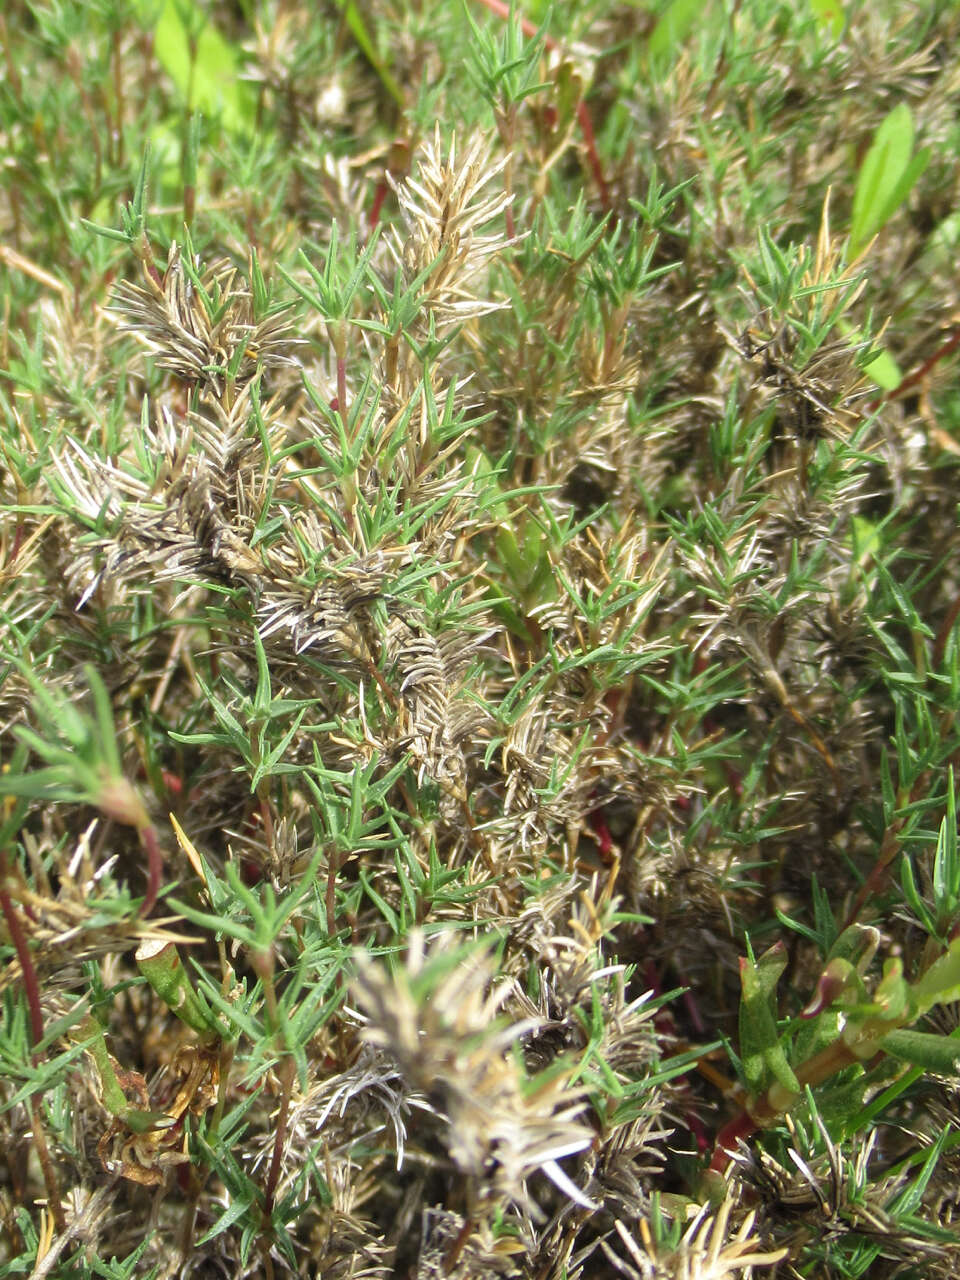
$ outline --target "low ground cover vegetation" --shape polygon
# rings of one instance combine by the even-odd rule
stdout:
[[[733,0],[505,6],[495,0],[299,3],[13,2],[0,17],[0,288],[4,304],[0,380],[0,1257],[6,1274],[41,1278],[214,1276],[636,1278],[956,1276],[957,1270],[960,873],[954,775],[960,759],[957,306],[960,9],[953,3]]]

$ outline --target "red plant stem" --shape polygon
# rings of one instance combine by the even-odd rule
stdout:
[[[33,1141],[42,1172],[47,1195],[48,1207],[52,1214],[57,1231],[61,1233],[66,1232],[67,1224],[61,1201],[59,1184],[54,1166],[50,1156],[38,1097],[33,1094],[30,1104]]]
[[[22,104],[22,82],[17,62],[12,53],[6,20],[4,16],[0,13],[0,41],[3,45],[4,61],[7,74],[7,82],[18,105]]]
[[[338,356],[336,363],[338,409],[345,429],[347,425],[346,371],[345,364],[345,359]]]
[[[21,968],[23,985],[30,1016],[32,1044],[34,1048],[43,1041],[44,1025],[38,979],[25,934],[8,888],[6,859],[0,854],[0,907]]]
[[[442,1275],[450,1275],[455,1268],[462,1254],[464,1248],[476,1224],[472,1217],[468,1217],[447,1250],[442,1263]]]
[[[160,274],[160,270],[152,259],[152,253],[146,232],[141,232],[141,244],[134,244],[134,250],[141,261],[148,277],[163,294],[165,276]]]
[[[155,827],[150,825],[139,829],[141,841],[147,853],[148,863],[147,891],[138,913],[139,918],[146,917],[152,910],[157,900],[162,878],[163,866],[163,856],[158,844]]]
[[[869,402],[867,409],[869,413],[873,413],[883,404],[892,402],[902,397],[902,395],[920,382],[938,362],[954,351],[960,344],[960,326],[957,326],[947,340],[911,374],[904,378],[898,386],[885,392],[880,396]]]
[[[687,1109],[684,1114],[684,1118],[692,1135],[699,1155],[703,1156],[707,1151],[710,1145],[710,1141],[704,1124],[699,1115],[692,1109]]]
[[[861,911],[870,896],[879,891],[890,866],[900,849],[899,834],[905,821],[901,818],[893,820],[884,833],[875,863],[861,886],[845,921],[844,928],[848,928],[858,920]],[[907,801],[908,805],[915,803],[919,797],[926,775],[922,775],[916,781]],[[901,792],[896,798],[896,809],[901,809],[903,797]]]
[[[26,937],[8,887],[6,856],[0,852],[0,907],[21,968],[23,985],[30,1017],[31,1043],[34,1051],[44,1038],[44,1024],[38,979]],[[58,1179],[50,1156],[38,1098],[31,1094],[30,1106],[33,1141],[44,1179],[48,1204],[58,1233],[66,1230],[66,1221],[61,1201]],[[35,1065],[39,1059],[35,1051],[31,1056]]]
[[[607,857],[613,849],[613,840],[604,816],[599,810],[594,810],[590,815],[590,823],[594,840],[597,844],[601,857]]]
[[[119,28],[112,35],[113,85],[116,107],[115,126],[112,132],[116,146],[116,154],[112,162],[118,169],[124,165],[124,130],[123,126],[125,109],[124,96],[122,43]]]
[[[294,1058],[288,1054],[284,1059],[280,1068],[282,1092],[273,1149],[264,1192],[264,1210],[267,1217],[272,1216],[286,1137],[289,1107],[292,1090],[295,1068]]]
[[[922,380],[937,363],[955,350],[960,344],[960,326],[958,326],[947,340],[912,374],[907,377],[895,388],[884,397],[888,400],[898,398],[906,391],[910,389]]]
[[[511,13],[510,5],[499,0],[479,0],[479,2],[497,16],[505,20],[509,20]],[[528,38],[533,38],[539,33],[536,25],[518,13],[522,33]],[[547,48],[554,49],[558,48],[556,40],[545,33],[544,42]]]
[[[682,999],[692,1026],[697,1034],[706,1036],[707,1032],[707,1027],[701,1015],[695,998],[692,992],[688,989],[682,993]]]
[[[378,224],[383,206],[389,189],[386,178],[382,178],[378,184],[375,191],[374,198],[368,217],[368,227],[371,232]]]
[[[784,1112],[783,1107],[774,1105],[766,1095],[749,1103],[723,1127],[717,1137],[709,1169],[723,1173],[736,1149],[738,1139],[745,1139],[758,1129],[774,1124]],[[807,1085],[815,1087],[846,1067],[859,1063],[865,1067],[869,1064],[859,1057],[842,1041],[836,1040],[796,1068],[796,1077],[802,1091]],[[874,1061],[882,1055],[876,1054]]]
[[[261,817],[264,830],[264,836],[268,849],[272,856],[276,851],[276,837],[269,797],[266,793],[258,796]]]
[[[739,1113],[722,1128],[717,1137],[714,1150],[709,1167],[711,1171],[723,1173],[729,1165],[732,1153],[736,1152],[739,1141],[748,1139],[760,1126],[745,1109]]]
[[[584,99],[581,99],[577,107],[577,115],[586,148],[588,162],[600,195],[601,205],[605,212],[611,208],[609,191],[603,172],[596,146],[596,142],[590,114]]]
[[[22,521],[18,521],[15,529],[13,542],[7,563],[12,565],[18,556],[23,541],[24,527]]]
[[[588,163],[600,194],[601,204],[605,211],[610,209],[609,189],[606,183],[596,146],[596,142],[590,114],[585,101],[581,100],[577,108],[577,115],[587,153]],[[511,18],[511,6],[501,0],[475,0],[504,21]],[[520,22],[522,32],[528,38],[534,38],[539,34],[539,30],[535,24],[514,11]],[[548,34],[543,32],[544,47],[552,51],[560,50],[560,43]]]
[[[371,234],[379,221],[384,203],[390,187],[390,176],[396,181],[403,178],[409,169],[412,143],[410,139],[398,136],[391,145],[386,164],[386,171],[376,187],[373,203],[368,218],[368,228]]]

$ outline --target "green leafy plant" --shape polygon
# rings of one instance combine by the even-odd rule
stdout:
[[[885,225],[908,196],[929,163],[930,149],[924,148],[914,154],[914,125],[909,106],[901,102],[885,118],[878,129],[859,171],[851,216],[851,249],[855,254]]]
[[[44,1279],[194,1275],[454,1278],[955,1276],[960,871],[954,781],[960,746],[956,349],[956,5],[506,3],[501,0],[237,5],[15,2],[0,15],[0,324],[0,1270]]]

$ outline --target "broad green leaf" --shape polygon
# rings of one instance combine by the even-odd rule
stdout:
[[[893,1057],[929,1071],[945,1075],[955,1074],[960,1060],[960,1041],[944,1036],[910,1030],[900,1029],[889,1033],[879,1041],[879,1047]]]
[[[803,1063],[837,1040],[842,1028],[841,1014],[830,1007],[811,1019],[802,1023],[796,1033],[792,1044],[792,1055],[795,1062]]]
[[[673,57],[698,20],[702,18],[708,5],[708,0],[672,0],[659,19],[651,34],[648,45],[649,56],[651,60]]]
[[[865,563],[869,560],[875,558],[883,545],[876,522],[869,520],[862,516],[853,516],[851,523],[854,559],[859,563]]]
[[[950,1003],[960,998],[960,939],[956,939],[951,945],[948,950],[933,963],[919,981],[912,985],[911,992],[921,1014],[937,1004]]]
[[[847,1125],[862,1109],[865,1092],[871,1082],[869,1076],[864,1073],[851,1080],[845,1080],[841,1083],[832,1083],[817,1090],[817,1107],[820,1114],[829,1127]]]
[[[813,997],[801,1016],[805,1020],[797,1032],[793,1044],[794,1061],[805,1061],[836,1040],[843,1026],[837,1009],[848,1008],[866,999],[866,990],[862,976],[874,956],[879,939],[879,931],[874,927],[854,924],[841,932],[830,949]]]
[[[872,358],[862,365],[863,372],[878,386],[887,391],[895,390],[902,380],[902,374],[895,360],[883,348],[877,348]],[[865,340],[865,334],[840,317],[837,323],[837,328],[855,344],[862,344]]]
[[[779,942],[755,961],[751,953],[740,961],[742,992],[739,1020],[741,1058],[747,1087],[754,1096],[761,1096],[774,1080],[790,1091],[800,1093],[800,1086],[789,1064],[779,1039],[776,1016],[776,986],[787,964],[786,950]]]
[[[836,940],[828,955],[827,960],[841,959],[850,962],[862,975],[869,965],[876,951],[880,937],[879,931],[874,926],[866,926],[856,923],[843,930]]]
[[[880,1012],[879,1016],[891,1021],[902,1022],[915,1015],[915,1004],[912,1000],[912,992],[903,977],[903,965],[898,956],[885,961],[883,976],[874,993],[873,1003]]]
[[[856,255],[885,224],[907,196],[928,163],[930,150],[925,149],[913,156],[914,130],[911,112],[906,103],[901,103],[889,113],[880,126],[861,167],[854,197],[850,232],[852,253]]]
[[[251,89],[239,79],[239,52],[220,33],[210,20],[204,8],[193,0],[166,0],[154,34],[154,46],[158,60],[186,99],[189,109],[220,120],[224,128],[231,133],[251,134],[255,121],[255,104]],[[189,21],[195,33],[195,58],[191,67],[190,41],[185,21]]]
[[[225,1038],[225,1028],[194,990],[180,960],[176,946],[172,943],[145,939],[138,948],[135,958],[137,966],[149,984],[171,1011],[187,1025],[204,1037]]]
[[[826,29],[832,37],[839,37],[845,27],[845,16],[843,6],[840,0],[810,0],[810,8],[822,28]]]
[[[497,531],[496,544],[502,562],[516,585],[525,585],[529,578],[529,568],[517,542],[515,534],[510,528],[503,526]]]
[[[803,1011],[801,1015],[804,1019],[810,1019],[818,1016],[829,1008],[850,1007],[862,1000],[865,990],[863,980],[855,967],[847,959],[835,958],[828,962],[821,973],[813,999]]]
[[[863,370],[874,383],[883,390],[888,391],[896,390],[899,386],[903,376],[897,363],[887,351],[880,351],[876,356],[863,366]]]
[[[145,1134],[150,1128],[170,1127],[174,1120],[165,1113],[141,1109],[130,1103],[121,1086],[105,1042],[103,1031],[96,1019],[88,1015],[75,1030],[75,1036],[84,1038],[82,1047],[86,1049],[94,1060],[101,1086],[101,1100],[108,1111],[125,1123],[132,1132]]]

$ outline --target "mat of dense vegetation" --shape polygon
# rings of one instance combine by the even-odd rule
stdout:
[[[583,1278],[957,1276],[960,870],[953,774],[960,755],[960,390],[956,384],[960,6],[852,0],[590,0],[510,12],[495,0],[333,0],[329,3],[11,0],[0,19],[0,955],[0,1268],[40,1277]]]

